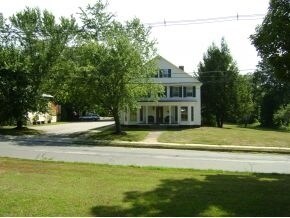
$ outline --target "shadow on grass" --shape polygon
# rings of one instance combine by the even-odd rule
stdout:
[[[11,128],[1,128],[0,126],[0,135],[10,135],[15,136],[32,135],[39,135],[43,134],[43,131],[39,130],[32,129],[25,127],[21,128],[23,129]]]
[[[290,133],[290,130],[286,129],[281,129],[269,128],[258,126],[251,126],[246,128],[247,129],[251,129],[259,131],[266,131],[279,132],[288,133],[286,132]]]
[[[128,141],[140,141],[144,139],[147,135],[149,131],[147,130],[149,129],[142,128],[122,127],[122,133],[120,134],[116,134],[115,131],[115,126],[113,125],[111,126],[100,128],[93,129],[98,132],[91,132],[87,137],[90,139],[104,140],[111,141],[115,140]]]
[[[256,123],[252,124],[248,124],[246,128],[244,125],[245,124],[231,124],[233,125],[237,125],[235,126],[241,129],[247,129],[245,130],[250,129],[260,131],[264,131],[281,132],[289,132],[290,134],[290,129],[283,128],[265,127],[261,126],[259,123]]]
[[[114,124],[106,126],[104,126],[91,129],[87,130],[88,131],[83,131],[69,134],[65,135],[68,137],[75,138],[85,136],[92,131],[95,131],[102,132],[106,130],[109,130],[114,128]]]
[[[180,180],[168,179],[162,180],[160,185],[152,191],[143,192],[141,191],[134,191],[126,192],[123,201],[124,205],[106,206],[99,205],[92,208],[91,211],[93,216],[187,216],[289,216],[290,212],[290,197],[289,193],[290,189],[290,175],[266,175],[261,174],[243,175],[227,175],[217,174],[215,175],[206,175],[204,181],[191,178]]]

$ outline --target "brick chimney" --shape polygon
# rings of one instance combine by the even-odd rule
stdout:
[[[184,66],[179,66],[179,70],[180,69],[184,71]]]

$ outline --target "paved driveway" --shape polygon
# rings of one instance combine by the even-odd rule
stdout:
[[[80,132],[87,131],[91,129],[102,127],[114,124],[114,121],[93,121],[89,122],[75,122],[62,124],[37,126],[29,127],[37,130],[41,130],[50,135],[56,135],[54,136],[61,135],[66,135]]]

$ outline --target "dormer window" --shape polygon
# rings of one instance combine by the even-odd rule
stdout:
[[[171,69],[160,69],[159,72],[159,76],[158,74],[159,78],[170,78],[171,76]]]

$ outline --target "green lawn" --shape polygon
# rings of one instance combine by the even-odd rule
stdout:
[[[234,125],[224,125],[224,128],[206,127],[187,129],[177,129],[165,131],[158,139],[158,141],[163,142],[186,143],[206,144],[229,145],[256,146],[269,146],[290,147],[290,131],[283,131],[270,129],[266,129],[255,127],[245,128]]]
[[[122,130],[124,133],[120,135],[114,134],[115,127],[114,126],[110,126],[110,127],[99,128],[96,130],[100,132],[96,132],[92,131],[87,134],[87,137],[90,139],[107,140],[112,141],[116,140],[125,141],[141,141],[145,139],[149,132],[149,130],[147,129],[139,128],[123,127]]]
[[[31,161],[4,158],[0,158],[0,216],[290,216],[290,175],[241,173],[235,173],[215,171],[205,171],[178,169],[125,167],[117,166],[53,162]]]
[[[0,127],[0,135],[13,135],[17,136],[22,135],[39,135],[43,133],[43,131],[32,129],[25,127],[23,129],[19,130],[14,127]]]

